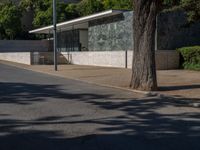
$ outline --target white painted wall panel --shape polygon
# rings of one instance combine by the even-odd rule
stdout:
[[[31,65],[31,53],[29,52],[14,52],[10,53],[0,53],[0,60],[8,61],[24,64]]]

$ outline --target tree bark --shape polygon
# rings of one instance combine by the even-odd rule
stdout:
[[[141,90],[150,91],[157,90],[157,78],[156,74],[155,53],[155,37],[156,23],[156,19],[158,7],[158,0],[134,0],[134,20],[133,24],[134,34],[134,45],[133,56],[132,73],[132,77],[130,86],[134,89]]]

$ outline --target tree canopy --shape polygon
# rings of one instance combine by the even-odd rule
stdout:
[[[177,9],[186,11],[188,17],[188,21],[191,22],[195,22],[200,20],[200,0],[163,0],[163,5],[165,10],[166,8],[168,11],[177,10]]]
[[[77,8],[78,8],[77,10],[80,15],[83,16],[91,14],[102,11],[103,9],[104,11],[104,8],[101,0],[82,0],[81,2],[77,4]]]
[[[198,20],[200,20],[200,0],[181,0],[180,5],[181,3],[181,7],[185,10],[186,10],[186,11],[188,15],[188,19],[190,22],[194,22]]]
[[[110,9],[119,9],[132,10],[133,8],[133,0],[82,0],[78,3],[74,4],[68,4],[61,2],[58,0],[57,6],[58,16],[58,22],[74,18],[80,16],[88,15],[94,13],[105,10]],[[35,27],[41,26],[48,25],[52,23],[52,0],[21,0],[20,3],[21,8],[25,11],[25,10],[29,9],[33,9],[35,13],[34,15],[34,19],[33,23]],[[188,20],[191,21],[195,21],[200,19],[200,0],[161,0],[163,5],[164,10],[165,9],[172,10],[177,8],[186,10],[188,14]],[[7,3],[11,0],[1,0],[0,4],[5,3]]]
[[[52,3],[54,2],[51,0],[22,0],[20,3],[21,8],[25,11],[32,9],[34,12],[34,16],[33,23],[34,27],[38,27],[45,26],[51,24],[52,24],[53,12]],[[58,22],[62,21],[67,19],[66,10],[67,4],[63,3],[57,3],[57,16]]]
[[[132,0],[82,0],[78,3],[74,4],[67,4],[63,2],[60,2],[60,0],[57,0],[57,18],[58,22],[60,22],[71,19],[81,16],[83,16],[91,14],[105,10],[110,9],[121,9],[132,10]],[[20,6],[21,10],[25,11],[29,11],[31,8],[34,12],[34,14],[33,25],[35,27],[39,27],[48,25],[52,24],[52,0],[21,0],[20,2]],[[2,0],[1,3],[4,3],[10,0]]]
[[[71,19],[81,16],[83,16],[91,14],[105,10],[112,9],[132,10],[133,8],[133,0],[82,0],[78,3],[74,4],[68,4],[61,2],[58,0],[57,5],[57,9],[58,13],[57,14],[58,22],[60,22]],[[33,24],[35,27],[44,26],[51,24],[52,24],[52,0],[21,0],[21,6],[26,9],[29,8],[33,9],[35,13],[34,15],[34,19]],[[200,0],[159,0],[162,1],[162,8],[165,9],[171,10],[176,9],[183,9],[187,11],[188,13],[188,20],[191,21],[195,21],[200,19]]]
[[[15,5],[11,2],[0,3],[0,38],[3,39],[15,39],[15,38],[19,32],[20,33],[22,29],[21,24],[22,11]]]
[[[104,6],[105,9],[117,9],[132,10],[133,8],[133,4],[132,0],[103,0],[103,2],[102,2]]]
[[[28,11],[31,9],[34,13],[33,24],[34,27],[38,27],[45,26],[52,24],[52,0],[21,0],[19,6],[13,3],[9,0],[0,0],[0,29],[1,37],[8,38],[15,38],[18,32],[22,32],[24,30],[21,26],[21,19],[23,12]],[[133,9],[133,0],[82,0],[78,3],[73,4],[69,4],[62,2],[58,0],[57,5],[57,18],[58,22],[60,22],[79,17],[110,9],[114,9],[131,10]],[[162,0],[162,9],[170,11],[177,9],[181,9],[186,11],[190,22],[194,22],[200,20],[200,0]],[[15,26],[12,25],[15,24]]]

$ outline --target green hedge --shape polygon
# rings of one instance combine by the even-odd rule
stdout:
[[[184,69],[199,70],[200,72],[200,46],[193,46],[191,47],[187,47],[179,48],[178,50],[183,58],[183,63],[182,65]]]

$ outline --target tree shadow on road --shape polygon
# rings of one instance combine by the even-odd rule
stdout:
[[[136,99],[127,99],[115,100],[114,96],[109,94],[97,94],[80,92],[72,93],[65,91],[60,87],[56,85],[40,85],[17,83],[0,83],[0,104],[30,105],[34,103],[39,103],[43,101],[49,102],[49,97],[57,98],[59,104],[59,100],[74,101],[80,101],[96,107],[102,111],[113,111],[113,116],[103,116],[92,119],[86,116],[80,118],[83,114],[67,116],[69,114],[63,114],[63,116],[53,116],[28,120],[18,120],[6,115],[0,116],[0,149],[3,150],[58,150],[137,150],[173,150],[177,149],[186,150],[200,150],[200,112],[199,107],[194,107],[193,103],[200,103],[200,99],[198,98],[189,100],[182,97],[176,98],[165,96],[148,96]],[[62,129],[58,130],[45,130],[37,129],[37,125],[44,128],[53,124],[60,126],[65,126],[70,125],[75,128],[76,125],[81,126],[86,126],[90,127],[96,125],[95,133],[83,133],[83,135],[75,134],[71,137],[64,133]],[[78,127],[76,133],[81,132]],[[36,126],[34,130],[30,127]],[[97,92],[101,93],[100,88]]]
[[[43,85],[37,84],[17,83],[1,83],[0,81],[0,103],[13,104],[28,105],[33,103],[36,102],[48,101],[48,98],[56,98],[61,100],[72,99],[83,100],[88,99],[99,98],[110,97],[110,95],[103,95],[88,93],[77,93],[75,94],[63,91],[63,89],[58,85]]]
[[[187,90],[192,89],[190,90],[195,89],[200,89],[200,85],[199,84],[197,85],[185,85],[171,86],[163,86],[159,87],[159,91],[175,91],[178,90],[176,91],[181,90]]]

